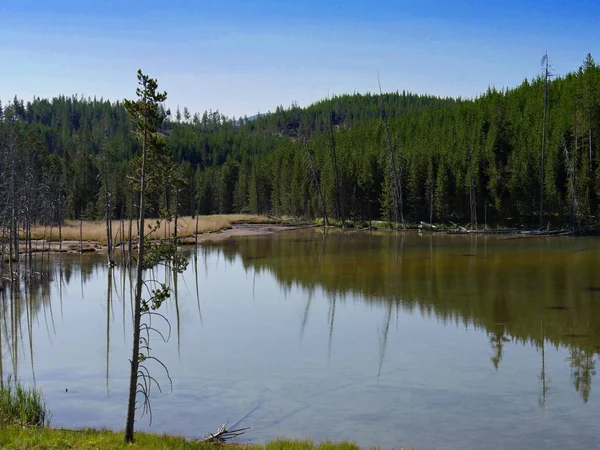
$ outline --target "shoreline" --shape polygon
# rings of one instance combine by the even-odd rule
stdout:
[[[550,229],[544,230],[511,228],[475,230],[469,229],[459,226],[455,228],[449,228],[422,223],[421,226],[412,226],[397,230],[387,227],[342,228],[336,225],[330,225],[327,229],[334,232],[350,233],[363,232],[409,232],[456,235],[495,236],[504,236],[508,238],[536,238],[570,236],[594,236],[598,233],[579,234],[568,229]],[[267,235],[287,231],[291,231],[315,228],[323,228],[322,224],[306,222],[288,223],[290,224],[274,223],[239,222],[231,224],[219,230],[202,232],[197,235],[186,235],[178,239],[181,246],[191,246],[208,242],[216,242],[238,237]],[[68,239],[61,242],[41,238],[31,240],[31,254],[83,254],[90,253],[99,254],[106,253],[108,249],[106,243],[95,239],[79,240]],[[128,241],[113,246],[114,250],[127,249]],[[20,253],[24,255],[29,252],[22,243]],[[137,248],[135,240],[132,248]]]
[[[227,239],[236,237],[255,236],[272,234],[281,232],[298,230],[318,227],[318,225],[296,224],[285,225],[283,224],[270,224],[241,223],[237,224],[232,224],[230,227],[215,231],[200,233],[196,236],[186,236],[179,239],[181,246],[191,246],[208,242],[222,241]],[[96,240],[63,240],[62,243],[53,240],[49,241],[45,239],[33,239],[31,242],[31,250],[32,255],[44,254],[82,254],[91,253],[98,254],[107,252],[108,248],[106,244]],[[113,250],[125,249],[129,246],[127,241],[113,246]],[[28,250],[23,246],[20,252],[21,256],[27,254]],[[137,248],[136,241],[133,241],[133,248]]]
[[[54,448],[77,449],[85,448],[130,449],[140,448],[153,449],[194,449],[211,450],[219,448],[240,448],[256,450],[359,450],[359,446],[353,442],[343,441],[336,442],[328,441],[315,443],[311,440],[281,439],[252,443],[242,439],[238,442],[228,440],[223,443],[218,441],[212,442],[204,442],[199,439],[191,439],[175,435],[151,433],[140,431],[135,431],[135,440],[133,444],[125,444],[123,431],[118,432],[106,429],[87,428],[75,429],[30,426],[4,425],[0,423],[0,447],[16,449],[41,449]]]
[[[198,243],[213,241],[220,241],[235,237],[256,236],[273,234],[285,231],[292,231],[319,227],[318,225],[296,224],[285,225],[281,224],[259,224],[242,223],[238,224],[234,224],[229,228],[220,231],[198,234],[197,239]],[[196,236],[180,238],[180,245],[195,245],[196,241]]]

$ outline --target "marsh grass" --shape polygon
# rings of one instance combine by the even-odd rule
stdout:
[[[10,424],[24,426],[43,426],[48,424],[49,420],[49,413],[46,407],[41,393],[37,390],[33,388],[26,388],[19,382],[13,382],[9,375],[8,379],[0,384],[0,424]]]
[[[358,450],[359,446],[347,442],[335,443],[325,442],[321,444],[315,444],[308,440],[304,441],[277,440],[262,444],[229,444],[222,446],[206,443],[201,443],[179,437],[138,432],[135,435],[135,444],[124,444],[122,433],[105,430],[86,429],[72,430],[45,428],[26,428],[14,426],[5,426],[0,431],[0,448],[23,449],[129,449],[143,448],[151,450],[160,449],[190,449],[213,450],[217,448],[242,448],[252,450]]]
[[[217,232],[228,228],[237,223],[252,223],[256,224],[267,223],[273,223],[275,219],[263,216],[244,214],[225,214],[219,215],[199,216],[198,233]],[[96,221],[84,220],[82,224],[82,240],[87,241],[93,241],[106,244],[106,223],[101,220]],[[37,240],[44,239],[54,241],[59,241],[59,228],[55,227],[34,226],[31,231],[32,239]],[[62,228],[62,241],[80,241],[80,222],[76,220],[67,220]],[[196,218],[189,216],[178,217],[178,235],[182,238],[195,236]],[[174,222],[161,221],[160,226],[149,235],[149,239],[161,239],[165,237],[172,237],[174,230]],[[112,220],[113,242],[117,244],[122,241],[120,220]],[[124,226],[123,241],[127,241],[129,237],[129,220],[125,220]],[[137,236],[137,224],[134,219],[132,226],[133,237]],[[156,219],[146,219],[147,223],[153,227],[156,223]],[[146,229],[146,234],[150,230]]]

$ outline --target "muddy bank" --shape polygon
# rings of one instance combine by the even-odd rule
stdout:
[[[234,224],[231,228],[216,232],[198,234],[198,243],[223,240],[233,237],[238,237],[271,234],[284,231],[289,231],[314,227],[317,225],[291,225],[269,224]],[[196,241],[194,236],[193,236],[180,239],[182,245],[194,245]]]

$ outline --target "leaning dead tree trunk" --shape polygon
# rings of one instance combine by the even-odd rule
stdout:
[[[400,168],[400,175],[397,166],[397,161],[396,154],[391,137],[391,133],[388,122],[385,107],[384,97],[382,91],[380,80],[378,74],[378,80],[380,95],[381,117],[385,128],[389,151],[389,160],[390,176],[392,187],[392,195],[394,220],[397,229],[398,220],[399,218],[403,229],[405,225],[403,210],[403,206],[402,189],[400,177],[401,171],[401,165]]]

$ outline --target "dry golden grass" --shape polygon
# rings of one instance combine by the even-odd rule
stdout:
[[[230,228],[234,223],[270,223],[274,219],[263,216],[244,214],[226,214],[222,215],[216,215],[200,216],[198,222],[198,233],[215,232]],[[106,244],[106,225],[104,221],[88,221],[82,221],[81,233],[83,241],[94,241]],[[151,239],[160,239],[172,236],[174,229],[174,222],[161,221],[157,230],[149,234],[149,226],[154,227],[157,219],[146,219],[146,234]],[[80,241],[80,222],[75,220],[69,220],[62,227],[62,241]],[[182,238],[195,236],[196,218],[188,216],[178,218],[178,235]],[[55,241],[59,240],[59,231],[57,227],[52,228],[40,226],[32,227],[31,235],[34,240],[43,239]],[[113,242],[121,242],[121,221],[112,220]],[[129,221],[125,220],[123,233],[125,240],[129,240]],[[132,231],[134,239],[137,235],[137,221],[133,220]]]

